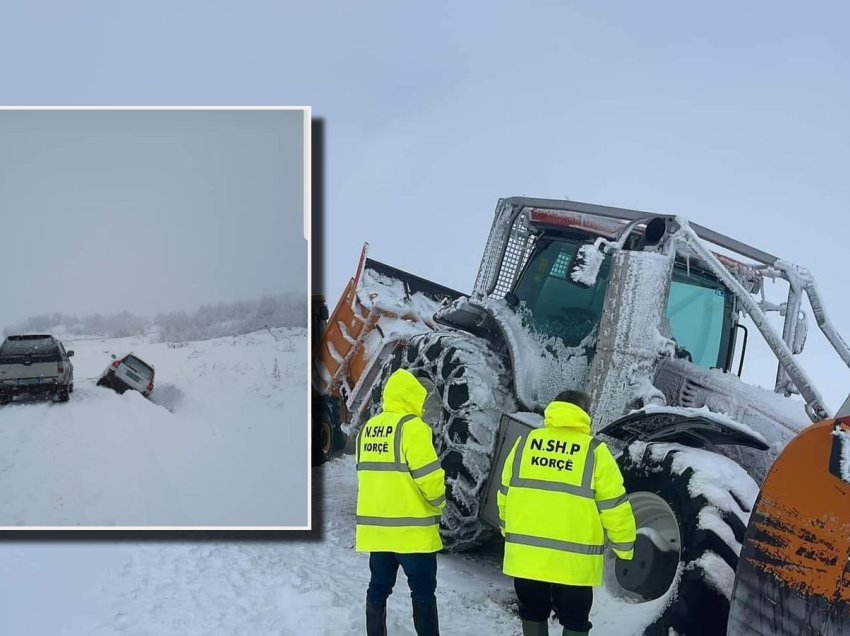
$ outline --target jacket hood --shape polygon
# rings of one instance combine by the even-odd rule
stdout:
[[[424,405],[427,395],[427,391],[414,375],[403,369],[399,369],[390,376],[383,391],[383,410],[394,413],[403,414],[411,414],[421,418],[424,412]]]
[[[575,404],[565,402],[553,401],[546,408],[544,412],[544,422],[546,427],[551,427],[572,428],[588,435],[591,435],[591,419],[588,413]]]

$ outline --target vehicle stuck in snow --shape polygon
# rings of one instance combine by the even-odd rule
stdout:
[[[97,385],[111,388],[120,394],[128,390],[136,390],[149,399],[154,389],[154,381],[155,371],[153,366],[145,362],[131,352],[120,359],[112,354],[113,361],[102,373],[98,379]]]

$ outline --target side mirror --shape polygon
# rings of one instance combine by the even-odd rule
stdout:
[[[605,257],[601,244],[593,243],[588,243],[580,247],[571,259],[568,269],[566,278],[567,282],[586,289],[595,286],[600,269]]]
[[[111,354],[111,359],[114,359],[112,360],[116,359],[116,355],[115,354]]]
[[[67,357],[69,357],[69,358],[74,356],[74,351],[72,350],[68,350],[66,353]]]

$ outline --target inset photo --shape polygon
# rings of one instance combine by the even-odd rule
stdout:
[[[221,108],[74,108],[0,108],[0,262],[3,272],[0,330],[0,526],[4,529],[307,529],[310,525],[310,481],[308,419],[309,335],[309,197],[310,109],[306,107]]]

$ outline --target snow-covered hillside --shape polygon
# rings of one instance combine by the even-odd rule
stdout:
[[[282,541],[198,541],[171,543],[0,544],[0,594],[4,600],[4,633],[13,636],[39,634],[108,636],[152,634],[159,636],[298,636],[305,634],[316,636],[365,633],[364,601],[368,578],[368,556],[354,551],[356,476],[352,456],[338,459],[312,471],[316,490],[314,504],[322,519],[321,532],[293,533]],[[520,633],[511,579],[501,574],[499,553],[438,555],[438,599],[442,634],[489,634],[501,636]],[[596,588],[592,615],[593,633],[623,636],[640,635],[665,598],[643,606],[616,602],[601,588]],[[388,634],[413,636],[409,592],[401,572],[388,608]],[[560,625],[550,621],[550,634],[561,634]],[[52,612],[39,612],[41,606],[52,607]]]
[[[68,404],[22,398],[0,409],[0,526],[306,526],[308,518],[307,412],[307,332],[303,329],[278,329],[213,340],[175,344],[154,342],[150,336],[107,340],[64,336],[65,348],[74,350],[75,389]],[[151,402],[131,390],[122,395],[95,385],[96,378],[110,362],[110,352],[119,356],[132,351],[156,367],[156,386]]]

